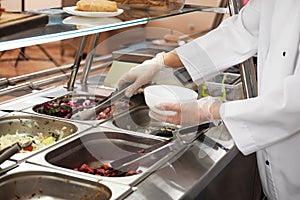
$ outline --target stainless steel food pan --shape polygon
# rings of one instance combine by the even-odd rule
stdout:
[[[97,181],[91,180],[83,176],[73,176],[72,174],[64,173],[48,168],[26,163],[24,163],[1,177],[0,180],[0,187],[1,199],[9,200],[18,199],[37,199],[46,200],[50,199],[61,200],[96,200],[117,199],[124,196],[130,192],[130,187],[118,184],[110,183],[103,181]]]
[[[23,159],[28,156],[38,152],[58,142],[59,141],[71,136],[73,134],[78,132],[78,128],[75,124],[50,118],[46,118],[23,113],[12,113],[8,116],[0,117],[0,136],[3,137],[8,134],[13,135],[20,134],[24,134],[29,135],[33,137],[40,134],[45,137],[54,134],[60,133],[59,137],[58,137],[56,142],[45,146],[39,149],[35,150],[31,152],[21,153],[15,154],[11,159],[18,160]]]
[[[99,183],[90,182],[61,174],[54,173],[48,172],[42,172],[33,171],[29,172],[25,172],[16,174],[9,175],[2,178],[1,177],[0,190],[2,198],[7,200],[20,199],[58,199],[62,200],[64,199],[68,200],[72,199],[76,200],[87,199],[91,199],[108,200],[111,196],[111,192],[109,188]]]
[[[80,166],[83,163],[96,166],[102,163],[107,163],[111,161],[133,153],[137,153],[137,152],[160,142],[160,140],[138,137],[131,135],[124,134],[115,132],[97,132],[88,134],[52,151],[48,153],[45,157],[46,161],[54,165],[70,169],[73,169]]]
[[[163,140],[153,137],[147,137],[137,136],[120,132],[108,131],[91,132],[92,130],[78,138],[73,138],[69,141],[60,144],[40,154],[36,155],[28,160],[28,162],[41,164],[50,167],[61,170],[66,170],[70,172],[82,174],[83,172],[74,171],[75,168],[79,168],[83,164],[93,167],[97,167],[101,164],[109,164],[109,162],[140,151],[153,145],[163,141]],[[132,185],[146,176],[146,173],[142,173],[146,169],[139,168],[142,172],[136,175],[117,177],[113,177],[99,176],[91,174],[84,174],[87,176],[91,176],[95,178],[99,178],[128,185]]]
[[[139,106],[134,109],[133,109],[129,112],[122,115],[118,116],[112,120],[109,124],[118,128],[126,130],[131,131],[149,134],[170,138],[173,136],[173,132],[179,128],[178,126],[171,124],[155,120],[149,117],[148,112],[149,114],[149,108],[146,106]]]
[[[91,119],[79,120],[70,119],[73,114],[80,112],[83,110],[91,109],[92,108],[103,100],[106,96],[99,96],[91,94],[79,94],[73,93],[75,94],[68,94],[36,105],[29,109],[24,110],[24,111],[37,114],[42,115],[52,116],[56,118],[61,118],[72,121],[94,125],[103,123],[120,114],[121,113],[126,112],[131,109],[141,104],[145,104],[143,94],[135,95],[129,100],[124,100],[124,102],[128,102],[128,108],[125,103],[120,103],[117,105],[112,113],[107,113],[107,109],[105,109],[100,113],[95,113],[95,116],[92,116]],[[83,102],[86,102],[86,100],[94,102],[96,104],[86,105],[82,105]],[[102,116],[108,116],[102,118],[96,119],[97,115],[99,118],[100,114]],[[70,106],[68,105],[72,105],[72,110],[69,110]],[[51,109],[50,111],[49,106]],[[67,102],[67,107],[66,105]]]
[[[90,94],[86,94],[70,93],[50,100],[36,105],[32,107],[32,110],[37,113],[47,115],[53,116],[61,118],[66,118],[66,119],[70,118],[73,114],[80,111],[80,110],[89,108],[98,103],[103,99],[106,97],[102,96],[99,96]]]

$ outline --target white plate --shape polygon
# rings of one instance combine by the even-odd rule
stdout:
[[[64,7],[63,9],[66,13],[78,16],[87,17],[113,17],[121,14],[125,11],[122,9],[118,9],[118,11],[116,12],[95,12],[79,11],[75,10],[76,8],[76,6],[72,6],[68,7]]]
[[[66,18],[63,21],[64,24],[68,24],[77,25],[83,26],[87,28],[88,27],[100,26],[112,24],[119,23],[123,21],[118,18],[114,17],[106,17],[100,18],[96,20],[93,18],[84,17],[76,16],[70,16]]]

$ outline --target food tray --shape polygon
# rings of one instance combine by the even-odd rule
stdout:
[[[155,120],[150,117],[148,113],[149,113],[149,107],[141,105],[133,109],[128,113],[124,113],[124,114],[118,116],[112,120],[103,125],[105,125],[109,127],[115,127],[123,130],[137,132],[141,133],[154,135],[169,138],[173,137],[174,130],[175,131],[179,129],[180,128],[176,125],[167,123]]]
[[[78,126],[74,123],[68,122],[51,118],[43,117],[29,114],[25,113],[15,112],[0,118],[0,137],[8,136],[8,134],[12,136],[25,134],[29,135],[34,141],[33,146],[36,146],[37,148],[30,151],[25,151],[21,153],[14,154],[11,158],[13,160],[21,160],[33,155],[44,150],[45,149],[71,137],[80,132],[89,128],[91,126],[83,125]]]
[[[82,164],[86,164],[91,167],[95,167],[95,168],[101,164],[109,164],[109,162],[140,151],[147,148],[164,141],[156,137],[146,137],[145,134],[140,134],[136,133],[135,135],[124,132],[114,131],[111,129],[100,127],[89,130],[77,137],[53,147],[42,153],[34,156],[27,160],[28,162],[36,164],[35,163],[61,170],[65,170],[77,174],[83,174],[86,176],[94,178],[99,178],[99,176],[91,174],[75,171],[74,168],[79,168]],[[129,176],[115,177],[100,176],[103,181],[104,180],[129,185],[134,185],[147,176],[148,172],[144,173],[147,169],[140,168],[136,170],[142,170],[141,173]]]
[[[94,200],[100,200],[117,199],[126,195],[130,190],[129,186],[120,185],[103,181],[94,181],[82,176],[76,176],[62,172],[57,171],[47,168],[30,164],[24,163],[0,178],[0,186],[1,198],[6,200],[21,199],[38,199],[45,200],[50,199],[71,200],[81,200],[85,199]]]
[[[92,108],[99,103],[106,97],[86,94],[67,94],[42,103],[36,105],[29,109],[25,110],[25,111],[43,115],[46,115],[61,118],[68,120],[86,123],[91,124],[98,124],[108,120],[115,116],[116,116],[120,113],[125,112],[133,107],[143,103],[143,96],[137,95],[133,96],[130,100],[125,99],[121,99],[121,100],[104,109],[99,113],[98,113],[90,119],[84,120],[76,120],[70,119],[74,113],[81,112],[81,111]]]
[[[91,108],[105,98],[106,97],[100,96],[91,95],[75,94],[67,94],[62,96],[61,96],[34,106],[33,106],[32,110],[37,113],[47,115],[68,119],[74,114],[81,111],[82,110]]]

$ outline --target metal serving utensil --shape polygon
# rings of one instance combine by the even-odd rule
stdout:
[[[160,142],[148,148],[146,148],[136,153],[134,153],[116,160],[113,161],[109,163],[110,166],[115,169],[119,169],[125,164],[131,161],[133,161],[144,155],[162,147],[170,142],[170,140],[166,140],[161,142]]]
[[[21,142],[21,141],[16,142],[9,146],[5,148],[0,151],[0,165],[12,156],[17,153],[21,150],[30,146],[31,145],[32,145],[33,140],[31,139],[32,137],[32,135],[23,133],[25,134],[18,134],[19,137],[25,137],[29,139]]]
[[[122,171],[127,171],[136,170],[140,166],[150,167],[155,165],[158,161],[171,159],[172,155],[180,152],[184,152],[192,142],[196,140],[204,134],[209,128],[215,125],[212,123],[205,123],[199,125],[180,129],[176,131],[176,133],[172,141],[169,142],[144,154],[135,154],[127,156],[115,161],[111,162],[110,165],[115,169]],[[181,136],[191,133],[196,133],[191,139],[187,140],[181,140]],[[200,141],[205,141],[205,139],[200,139]]]
[[[71,119],[78,120],[88,120],[107,107],[111,105],[115,102],[125,97],[125,92],[127,89],[132,83],[133,82],[128,82],[130,83],[127,83],[121,88],[120,89],[113,92],[108,96],[102,100],[99,104],[94,107],[77,113],[73,115],[72,115]]]

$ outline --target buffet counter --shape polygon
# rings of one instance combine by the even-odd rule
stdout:
[[[231,192],[225,195],[226,199],[249,199],[258,190],[256,181],[255,162],[254,156],[245,157],[240,154],[234,144],[225,126],[221,125],[207,129],[204,134],[216,143],[207,142],[198,138],[186,146],[180,146],[163,158],[159,159],[147,169],[141,168],[142,172],[135,175],[123,177],[106,177],[75,171],[74,169],[84,163],[96,166],[100,163],[105,163],[152,146],[160,142],[172,141],[172,137],[163,137],[150,134],[146,132],[136,131],[116,125],[113,121],[118,119],[118,114],[105,120],[96,120],[81,121],[51,116],[36,112],[33,108],[46,102],[50,102],[67,95],[79,96],[87,94],[81,91],[74,91],[70,94],[64,87],[54,87],[24,96],[11,101],[2,103],[0,107],[5,114],[2,118],[14,116],[27,116],[45,118],[53,122],[58,121],[77,126],[76,132],[36,152],[28,154],[20,153],[15,155],[1,165],[0,192],[7,194],[13,181],[29,191],[17,190],[15,196],[25,196],[32,192],[40,198],[54,194],[47,194],[46,187],[55,183],[65,191],[78,195],[73,190],[74,185],[80,185],[79,196],[88,193],[93,193],[92,189],[104,187],[108,192],[108,197],[102,199],[200,199],[218,199],[226,193]],[[38,191],[34,191],[34,186],[30,191],[23,181],[31,181],[39,185]],[[109,95],[108,88],[97,87],[97,94]],[[129,119],[127,115],[123,113],[121,119]],[[241,188],[246,190],[240,193],[236,188]],[[67,196],[61,196],[62,199],[73,199]],[[142,102],[136,106],[146,107]],[[39,180],[45,178],[45,182],[38,183]],[[46,192],[38,194],[39,189]],[[60,179],[65,180],[62,184]],[[136,98],[141,102],[141,98]]]
[[[74,23],[74,17],[67,14],[60,9],[51,10],[52,14],[48,15],[49,23],[44,27],[0,38],[0,51],[77,37],[83,37],[82,41],[75,59],[70,80],[67,86],[50,87],[43,90],[35,90],[33,93],[0,103],[0,127],[5,127],[1,135],[9,134],[16,135],[26,133],[31,137],[42,136],[32,142],[33,148],[28,152],[17,152],[0,165],[0,193],[5,194],[4,199],[30,199],[34,198],[43,199],[140,199],[211,199],[259,199],[260,190],[256,166],[255,155],[244,157],[238,151],[224,124],[207,128],[200,135],[188,134],[189,144],[176,135],[181,127],[154,121],[148,115],[149,108],[145,104],[142,91],[131,99],[113,104],[86,120],[73,119],[72,115],[83,110],[92,108],[112,93],[115,89],[99,84],[103,78],[101,73],[93,77],[88,75],[90,68],[89,64],[96,63],[97,58],[89,60],[83,73],[88,80],[82,80],[78,84],[76,77],[80,63],[83,49],[86,43],[86,36],[123,28],[147,23],[148,21],[196,11],[223,13],[228,13],[228,9],[219,9],[200,6],[187,5],[181,10],[168,13],[162,13],[142,12],[143,16],[131,15],[131,10],[119,16],[117,20],[89,26],[82,26],[78,20]],[[143,158],[147,158],[148,152],[151,164],[145,162],[125,172],[109,168],[109,163],[137,153]],[[151,147],[162,144],[158,149],[147,152]],[[162,154],[149,154],[166,149]],[[162,128],[168,130],[167,134],[160,132]],[[37,12],[44,15],[49,10]]]

